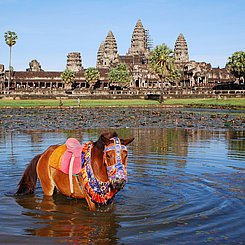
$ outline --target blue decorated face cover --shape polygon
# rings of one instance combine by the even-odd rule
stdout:
[[[113,188],[117,189],[118,190],[124,187],[125,184],[127,180],[127,160],[128,152],[126,146],[121,144],[120,140],[117,136],[111,139],[114,142],[105,147],[104,154],[104,159],[107,169],[107,171],[108,177]]]

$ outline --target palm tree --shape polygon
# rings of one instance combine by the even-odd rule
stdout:
[[[10,88],[11,70],[12,70],[11,65],[11,60],[12,50],[12,46],[16,44],[16,40],[18,39],[17,34],[14,32],[8,31],[7,33],[6,31],[4,36],[6,44],[10,47],[10,52],[9,65],[9,69],[8,84],[8,93]]]
[[[110,85],[122,87],[129,87],[132,77],[131,75],[128,67],[127,64],[123,63],[119,63],[115,68],[112,68],[109,72],[108,76],[109,76]]]
[[[74,82],[75,78],[75,73],[72,71],[68,69],[67,69],[65,70],[64,70],[60,77],[62,77],[60,78],[64,81],[65,85],[65,89],[70,89],[73,82]]]
[[[92,90],[95,84],[100,78],[100,74],[98,70],[99,69],[97,69],[93,67],[90,67],[86,69],[84,75],[85,78],[89,85],[90,90]]]
[[[163,45],[158,45],[151,53],[149,59],[149,65],[151,70],[160,78],[161,88],[160,103],[164,102],[163,101],[163,83],[166,82],[172,81],[178,77],[178,72],[176,68],[175,68],[173,52],[166,44],[161,44]]]

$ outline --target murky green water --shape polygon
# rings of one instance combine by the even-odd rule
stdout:
[[[135,140],[129,147],[128,183],[123,191],[119,192],[115,199],[114,208],[102,209],[94,213],[89,211],[85,201],[70,199],[58,194],[51,198],[45,198],[39,183],[35,195],[17,197],[13,194],[26,165],[33,157],[47,148],[50,144],[64,143],[67,137],[75,137],[81,141],[96,140],[100,134],[100,130],[88,130],[80,132],[4,132],[0,132],[0,228],[1,244],[147,244],[195,244],[199,243],[222,244],[243,244],[245,240],[244,230],[245,220],[245,131],[215,131],[175,129],[120,129],[118,132],[121,137],[134,136]]]

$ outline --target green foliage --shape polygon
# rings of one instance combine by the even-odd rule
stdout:
[[[151,53],[149,59],[149,67],[152,72],[156,74],[160,78],[161,84],[161,90],[160,101],[158,102],[162,103],[163,101],[163,82],[172,82],[176,80],[180,76],[175,66],[175,61],[174,57],[173,52],[166,44],[161,44],[163,45],[158,45]]]
[[[128,68],[127,64],[123,63],[120,64],[119,64],[114,68],[110,69],[108,76],[109,77],[110,85],[114,86],[125,87],[129,87],[132,77]]]
[[[228,58],[228,63],[226,64],[228,68],[235,77],[240,78],[242,77],[245,78],[245,52],[243,51],[236,51],[238,52],[234,52],[231,57]]]
[[[61,75],[62,82],[63,80],[65,84],[69,84],[69,85],[73,83],[75,79],[75,73],[72,71],[68,69],[66,69],[66,71],[65,69]]]
[[[93,88],[93,87],[95,84],[100,78],[100,74],[98,70],[99,69],[97,69],[93,67],[90,67],[86,69],[84,75],[85,78],[88,83],[89,83],[90,89]]]
[[[159,76],[159,78],[164,80],[165,82],[169,81],[173,81],[177,79],[179,76],[179,74],[176,68],[174,63],[175,59],[174,60],[173,52],[166,44],[162,44],[157,46],[156,47],[151,53],[149,60],[149,61],[150,70],[152,71]]]
[[[10,47],[11,47],[16,44],[16,39],[17,41],[18,37],[16,33],[11,31],[8,31],[7,33],[6,31],[4,36],[6,44]]]

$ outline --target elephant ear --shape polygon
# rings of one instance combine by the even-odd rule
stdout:
[[[122,139],[120,140],[122,144],[126,146],[127,145],[131,143],[134,139],[135,138],[129,138],[127,139]]]

